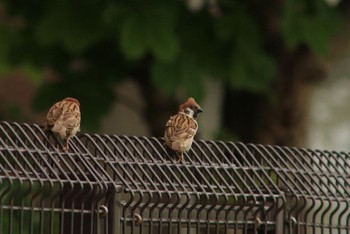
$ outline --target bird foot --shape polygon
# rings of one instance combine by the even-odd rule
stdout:
[[[184,159],[184,158],[183,154],[181,154],[178,159],[177,162],[177,163],[181,163]]]
[[[65,152],[68,152],[69,148],[69,138],[65,140],[64,143],[64,147],[61,149]]]
[[[64,152],[68,152],[69,148],[68,146],[64,146],[63,148],[62,146],[62,151]]]

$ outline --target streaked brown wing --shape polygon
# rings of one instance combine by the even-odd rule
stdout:
[[[180,113],[178,115],[172,116],[165,126],[167,126],[166,131],[167,136],[169,136],[170,141],[182,140],[186,140],[193,137],[196,133],[198,126],[195,120],[192,118],[184,114]]]
[[[52,106],[48,112],[47,116],[46,123],[49,127],[54,125],[57,120],[59,119],[62,114],[63,111],[62,102],[58,102]]]
[[[66,127],[67,131],[71,131],[74,128],[79,127],[81,118],[79,109],[73,109],[75,110],[70,109],[66,109],[68,110],[64,111],[62,118],[62,122],[65,127]]]

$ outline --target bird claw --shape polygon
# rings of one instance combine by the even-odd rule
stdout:
[[[177,162],[177,163],[181,163],[184,159],[184,158],[183,154],[181,154],[178,159]]]
[[[67,152],[69,148],[65,146],[63,148],[62,146],[62,151],[65,152]]]
[[[68,140],[67,140],[64,147],[62,148],[63,152],[68,152],[69,149]]]

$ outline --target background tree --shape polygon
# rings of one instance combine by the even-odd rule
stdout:
[[[0,71],[3,75],[18,66],[34,80],[40,80],[49,71],[54,80],[41,82],[33,105],[38,109],[46,109],[54,102],[64,96],[74,96],[82,100],[85,130],[98,130],[99,121],[110,109],[111,105],[116,98],[112,86],[129,78],[139,83],[146,106],[144,115],[154,136],[162,136],[165,121],[176,108],[175,93],[181,89],[187,94],[201,99],[205,94],[204,79],[219,80],[225,84],[222,126],[222,136],[237,136],[241,141],[289,145],[302,145],[305,132],[305,118],[307,114],[307,102],[311,87],[326,76],[326,67],[320,58],[328,53],[331,36],[341,27],[341,9],[346,3],[338,9],[330,6],[323,0],[301,0],[237,1],[233,0],[165,1],[161,0],[147,1],[142,0],[100,1],[96,0],[82,1],[19,1],[7,0],[2,2],[0,38]]]

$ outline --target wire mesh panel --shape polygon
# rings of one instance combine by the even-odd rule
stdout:
[[[178,164],[175,159],[176,155],[165,148],[162,139],[154,138],[83,134],[73,139],[69,153],[61,152],[61,143],[50,133],[43,132],[38,126],[3,122],[0,127],[0,233],[140,233],[145,234],[188,233],[225,233],[229,234],[252,233],[343,233],[350,233],[349,154],[339,152],[317,151],[305,149],[215,141],[196,141],[182,163]]]
[[[0,127],[0,233],[46,233],[99,233],[103,230],[107,230],[108,225],[104,218],[109,198],[112,194],[107,178],[94,170],[94,161],[87,151],[77,153],[73,150],[69,153],[63,153],[57,139],[51,134],[46,134],[37,126],[31,126],[23,124],[1,122]]]
[[[349,154],[333,153],[283,147],[207,141],[199,141],[195,142],[184,163],[178,165],[164,148],[162,140],[153,138],[99,135],[81,135],[80,139],[96,158],[106,162],[105,167],[116,183],[124,188],[119,198],[120,206],[120,233],[349,233],[349,212],[347,212],[350,200],[349,191]]]

